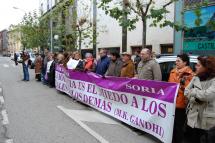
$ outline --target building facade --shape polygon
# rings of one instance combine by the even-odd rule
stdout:
[[[97,54],[99,49],[104,48],[108,49],[111,51],[115,51],[122,52],[122,27],[118,24],[116,20],[107,15],[106,15],[104,11],[98,8],[97,9],[97,32],[99,33],[97,39]],[[153,22],[149,20],[147,23],[147,36],[146,41],[147,47],[152,49],[155,53],[161,53],[165,54],[169,53],[169,54],[173,53],[173,29],[170,27],[161,28],[159,27],[150,27],[151,22]],[[128,31],[127,38],[127,51],[134,53],[137,49],[138,51],[141,49],[142,41],[142,23],[140,20],[136,25],[136,29],[132,31]],[[90,14],[88,18],[91,20],[93,19],[93,6],[92,1],[86,0],[77,0],[77,5],[78,17],[82,14],[80,9],[83,7],[83,3],[89,5],[89,12]],[[41,0],[40,3],[40,8],[43,14],[44,13],[49,12],[50,7],[54,7],[59,1],[53,0]],[[166,17],[169,20],[174,21],[174,4],[172,4],[167,7],[170,12]],[[160,5],[166,2],[165,0],[158,0],[160,1],[155,3],[158,5]],[[92,48],[92,45],[91,45],[87,47],[83,46],[82,48],[84,49],[88,48]],[[67,20],[67,22],[71,22],[71,20]],[[82,42],[86,44],[86,41]]]
[[[15,29],[16,30],[11,30],[7,32],[8,42],[8,51],[12,54],[14,54],[16,52],[20,52],[22,47],[21,40],[21,32],[19,30]]]
[[[8,54],[8,43],[7,34],[7,30],[2,30],[0,33],[0,54],[4,56],[7,56]]]

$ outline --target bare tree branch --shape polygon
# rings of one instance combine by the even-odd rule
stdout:
[[[147,15],[149,8],[151,5],[153,1],[154,0],[150,0],[150,1],[147,5],[146,9],[144,13],[144,15]]]
[[[136,1],[136,6],[139,10],[141,12],[141,16],[145,15],[144,14],[143,6],[140,1],[141,0],[136,0],[137,2]]]
[[[140,12],[130,5],[129,4],[129,8],[135,13],[140,16],[142,16]]]
[[[169,2],[164,5],[163,4],[163,8],[165,8],[171,4],[176,1],[179,1],[177,0],[170,0]]]

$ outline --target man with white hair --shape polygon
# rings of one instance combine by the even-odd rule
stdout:
[[[162,80],[162,76],[160,67],[158,63],[152,58],[152,54],[151,50],[147,49],[148,48],[144,48],[144,50],[143,48],[140,54],[141,56],[141,61],[138,65],[137,72],[138,72],[138,76],[136,76],[140,79],[151,80],[156,80],[160,81]]]

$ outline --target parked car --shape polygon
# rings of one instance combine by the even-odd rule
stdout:
[[[3,57],[10,57],[11,55],[11,53],[7,52],[3,52]]]
[[[162,74],[162,81],[168,81],[169,76],[171,71],[175,66],[175,62],[177,58],[177,56],[161,56],[161,57],[156,59],[156,60],[160,65],[161,70]],[[190,67],[191,67],[194,72],[195,70],[195,66],[198,60],[197,59],[198,56],[190,56]]]
[[[11,54],[10,59],[14,61],[14,54]]]

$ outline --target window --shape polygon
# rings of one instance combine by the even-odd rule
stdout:
[[[132,54],[134,55],[136,51],[140,51],[139,52],[142,50],[142,46],[131,46]],[[146,48],[150,49],[152,52],[152,45],[146,45]]]
[[[161,53],[162,54],[173,54],[173,44],[162,44],[160,45],[161,51],[160,49]]]
[[[50,7],[49,6],[49,0],[47,0],[47,11],[48,11]]]
[[[120,47],[109,47],[107,48],[99,48],[99,52],[101,49],[106,49],[108,53],[109,56],[112,52],[115,52],[120,53]]]
[[[41,9],[40,7],[41,13],[42,15],[43,13],[43,3],[41,3]]]

